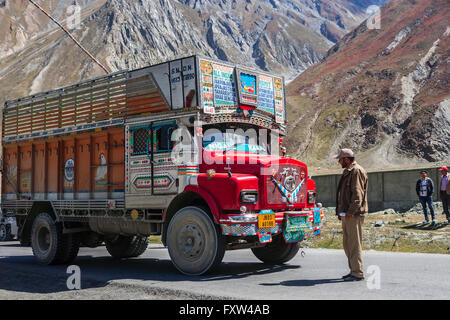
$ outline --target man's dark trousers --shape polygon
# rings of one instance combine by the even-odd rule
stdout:
[[[442,200],[443,210],[446,215],[447,220],[450,221],[450,215],[449,211],[450,201],[450,195],[447,194],[446,191],[441,191],[441,198]]]
[[[428,221],[428,218],[427,203],[430,210],[432,220],[434,221],[435,220],[435,216],[433,203],[432,198],[431,196],[426,197],[420,196],[419,198],[424,210],[425,220]]]

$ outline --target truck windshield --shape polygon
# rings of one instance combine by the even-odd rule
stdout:
[[[247,130],[228,128],[224,130],[220,130],[216,128],[211,128],[206,130],[205,130],[203,138],[203,147],[208,151],[233,151],[244,152],[267,155],[270,153],[267,143],[261,143],[258,138],[257,130],[251,129]]]

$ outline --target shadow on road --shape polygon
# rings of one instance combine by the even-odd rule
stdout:
[[[439,222],[434,224],[428,223],[424,223],[426,224],[421,223],[410,225],[408,225],[401,228],[406,229],[427,230],[436,230],[444,228],[448,225],[446,222]]]
[[[3,290],[13,292],[19,292],[43,294],[48,294],[68,291],[66,282],[69,275],[58,272],[51,276],[44,274],[46,273],[32,272],[28,272],[24,270],[18,270],[17,268],[7,265],[0,264],[0,290]],[[106,283],[90,280],[82,281],[82,289],[89,288],[97,288],[104,287]],[[3,293],[2,298],[8,298],[8,296]],[[19,257],[22,258],[29,258],[27,257]]]
[[[338,279],[327,279],[307,280],[293,280],[285,281],[278,283],[262,283],[259,285],[266,286],[290,286],[288,287],[299,286],[303,287],[306,286],[313,286],[322,284],[339,283],[343,282],[345,281],[341,278],[336,278]]]
[[[244,278],[255,275],[265,275],[280,272],[284,270],[295,269],[302,268],[298,265],[271,265],[260,263],[222,263],[218,269],[214,272],[199,281],[213,281]]]
[[[86,289],[103,287],[108,285],[111,281],[130,280],[135,284],[140,284],[144,285],[146,281],[177,282],[197,282],[224,281],[234,279],[241,279],[255,275],[265,275],[289,269],[297,269],[302,267],[298,265],[268,265],[256,262],[247,263],[229,262],[224,262],[214,271],[202,276],[188,276],[180,274],[175,268],[170,260],[145,257],[122,260],[117,260],[110,257],[94,257],[87,255],[80,255],[72,264],[79,266],[81,271],[81,288]],[[66,273],[68,266],[41,266],[36,263],[33,256],[18,256],[2,257],[0,252],[0,290],[34,293],[54,293],[68,291],[66,281],[71,274]]]

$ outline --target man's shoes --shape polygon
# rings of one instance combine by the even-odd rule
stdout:
[[[351,275],[349,276],[345,278],[344,277],[344,281],[348,282],[353,281],[360,281],[364,279],[362,276],[362,278]]]
[[[342,275],[342,279],[348,278],[348,277],[352,276],[350,272],[349,274],[347,274],[343,276]]]
[[[428,224],[429,222],[429,220],[425,220],[421,223],[424,224]]]

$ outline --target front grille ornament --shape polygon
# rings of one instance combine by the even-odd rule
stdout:
[[[278,189],[285,198],[286,196],[286,198],[289,203],[293,203],[297,201],[297,195],[300,190],[301,187],[305,180],[306,179],[301,180],[301,181],[297,187],[292,191],[291,192],[286,188],[273,176],[272,175],[271,179],[275,184],[278,188]],[[294,187],[295,185],[295,180],[294,182]]]
[[[295,178],[293,176],[289,176],[285,178],[285,180],[284,185],[287,190],[291,192],[293,192],[294,191],[296,187],[295,182]]]

